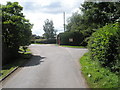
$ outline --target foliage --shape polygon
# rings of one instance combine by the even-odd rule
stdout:
[[[118,71],[119,73],[120,68],[118,67],[120,67],[119,63],[120,57],[119,46],[120,48],[120,23],[116,23],[114,24],[110,24],[105,26],[94,33],[93,33],[91,37],[88,46],[89,44],[89,49],[91,53],[91,58],[94,60],[98,60],[101,64],[102,65],[105,67],[109,67],[112,71],[117,73]]]
[[[99,62],[91,60],[90,57],[90,53],[86,53],[82,58],[81,56],[80,62],[82,67],[81,71],[82,69],[82,72],[84,75],[91,89],[92,88],[113,88],[115,89],[119,87],[119,75],[117,75],[109,70],[103,67],[102,68],[100,64],[99,63]]]
[[[45,22],[45,25],[43,25],[43,30],[45,31],[44,36],[46,39],[51,39],[55,38],[56,32],[53,25],[53,21],[51,19],[51,22],[48,18]]]
[[[84,2],[86,3],[82,4],[82,8],[79,8],[82,10],[83,14],[84,17],[85,15],[85,17],[88,22],[87,25],[89,22],[94,23],[97,25],[97,24],[101,26],[101,27],[105,25],[107,23],[115,23],[116,20],[120,17],[119,12],[120,14],[120,6],[119,8],[120,3],[118,2]]]
[[[28,49],[28,47],[24,46],[20,46],[19,51],[19,53],[25,53],[23,52],[27,53],[28,52],[32,50]],[[26,48],[26,52],[25,51],[23,48],[25,47]]]
[[[115,23],[118,18],[119,20],[120,14],[119,15],[120,11],[120,3],[116,2],[85,2],[81,5],[80,9],[80,13],[78,12],[73,13],[73,15],[69,18],[67,22],[69,23],[66,26],[66,30],[70,32],[73,31],[78,31],[82,33],[83,33],[84,38],[84,42],[88,42],[86,40],[87,37],[90,37],[93,32],[97,31],[97,29],[102,27],[106,25],[107,24],[111,23]]]
[[[63,33],[60,33],[58,36],[58,41],[60,37],[60,44],[63,45],[80,45],[81,44],[83,40],[83,36],[82,33],[78,32],[67,32]],[[72,41],[69,40],[72,39]]]
[[[44,39],[44,37],[34,34],[33,34],[31,39],[31,43],[35,43],[39,41],[43,41]]]
[[[56,44],[56,39],[40,39],[42,40],[37,40],[36,43],[39,44]]]
[[[44,37],[34,34],[32,36],[32,40],[37,39],[44,39]]]
[[[82,17],[78,12],[74,12],[76,13],[73,13],[71,17],[69,17],[67,21],[68,23],[67,27],[66,25],[67,31],[80,31],[80,23],[83,23],[81,21]]]
[[[22,47],[24,51],[25,53],[28,47],[24,46]]]
[[[3,48],[2,46],[3,50],[3,60],[4,58],[6,59],[10,59],[10,57],[18,56],[16,54],[18,53],[19,47],[19,46],[23,46],[28,45],[30,44],[31,34],[31,29],[33,25],[29,23],[29,20],[25,19],[25,17],[22,12],[23,7],[22,7],[17,3],[19,2],[12,2],[14,3],[9,2],[8,1],[6,5],[2,5],[1,9],[2,11],[2,36]]]
[[[56,39],[34,39],[36,40],[32,40],[31,43],[36,44],[56,44]]]

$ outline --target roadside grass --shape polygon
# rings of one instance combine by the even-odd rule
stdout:
[[[82,67],[82,69],[81,69],[83,74],[87,81],[89,86],[91,87],[89,88],[118,88],[119,86],[119,80],[118,82],[119,78],[118,75],[114,74],[116,73],[109,72],[111,71],[106,68],[102,67],[101,67],[99,63],[90,59],[89,52],[87,53],[85,53],[83,57],[80,58],[80,63]]]
[[[18,53],[23,53],[24,52],[24,48],[23,50],[22,45],[19,49],[21,52]],[[27,48],[26,51],[26,53],[25,54],[31,50]]]
[[[10,63],[3,66],[2,65],[2,70],[0,70],[0,80],[1,80],[14,70],[18,67],[22,65],[26,62],[31,58],[32,54],[30,51],[30,49],[25,50],[28,52],[22,52],[25,51],[20,48],[21,52],[19,52],[20,54],[20,58],[17,59]]]
[[[86,48],[88,47],[82,46],[75,46],[65,45],[61,45],[59,46],[65,47],[76,48]]]
[[[30,44],[36,44],[45,45],[47,44],[37,43],[32,43]]]

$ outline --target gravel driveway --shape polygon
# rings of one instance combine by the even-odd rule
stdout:
[[[27,64],[23,67],[21,67],[11,75],[5,80],[2,83],[4,88],[88,88],[87,84],[86,84],[85,80],[82,75],[80,69],[79,59],[84,53],[88,51],[87,49],[72,48],[62,47],[54,45],[41,45],[33,44],[28,47],[32,50],[33,56]]]

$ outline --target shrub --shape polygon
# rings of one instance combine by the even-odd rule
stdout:
[[[115,23],[117,24],[110,24],[105,26],[94,33],[92,35],[89,41],[88,46],[91,53],[91,59],[96,60],[98,60],[101,64],[102,66],[110,68],[113,72],[119,72],[119,63],[118,63],[120,58],[120,54],[119,50],[120,44],[120,23]]]
[[[56,39],[40,39],[42,40],[33,41],[39,44],[56,44]]]
[[[83,40],[83,36],[82,33],[78,32],[64,32],[66,33],[61,33],[58,35],[58,39],[60,36],[60,44],[63,45],[80,45],[81,44]],[[74,40],[70,42],[69,39],[73,39]]]
[[[2,36],[1,34],[2,38],[2,64],[5,64],[9,62],[12,62],[14,58],[17,58],[19,47],[22,46],[30,45],[30,41],[32,33],[31,30],[33,25],[28,21],[30,20],[27,20],[23,14],[22,9],[23,11],[23,7],[18,4],[20,3],[16,2],[7,2],[7,4],[5,5],[1,5],[0,9],[2,12],[0,14],[2,27]]]

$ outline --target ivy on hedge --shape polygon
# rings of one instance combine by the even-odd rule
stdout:
[[[120,48],[120,23],[114,23],[116,24],[111,24],[107,25],[102,28],[99,29],[99,30],[92,34],[88,43],[88,46],[91,53],[91,59],[96,60],[98,60],[102,66],[107,67],[111,69],[111,71],[115,72],[119,72],[120,67],[119,63],[120,57],[120,50],[119,52]]]

